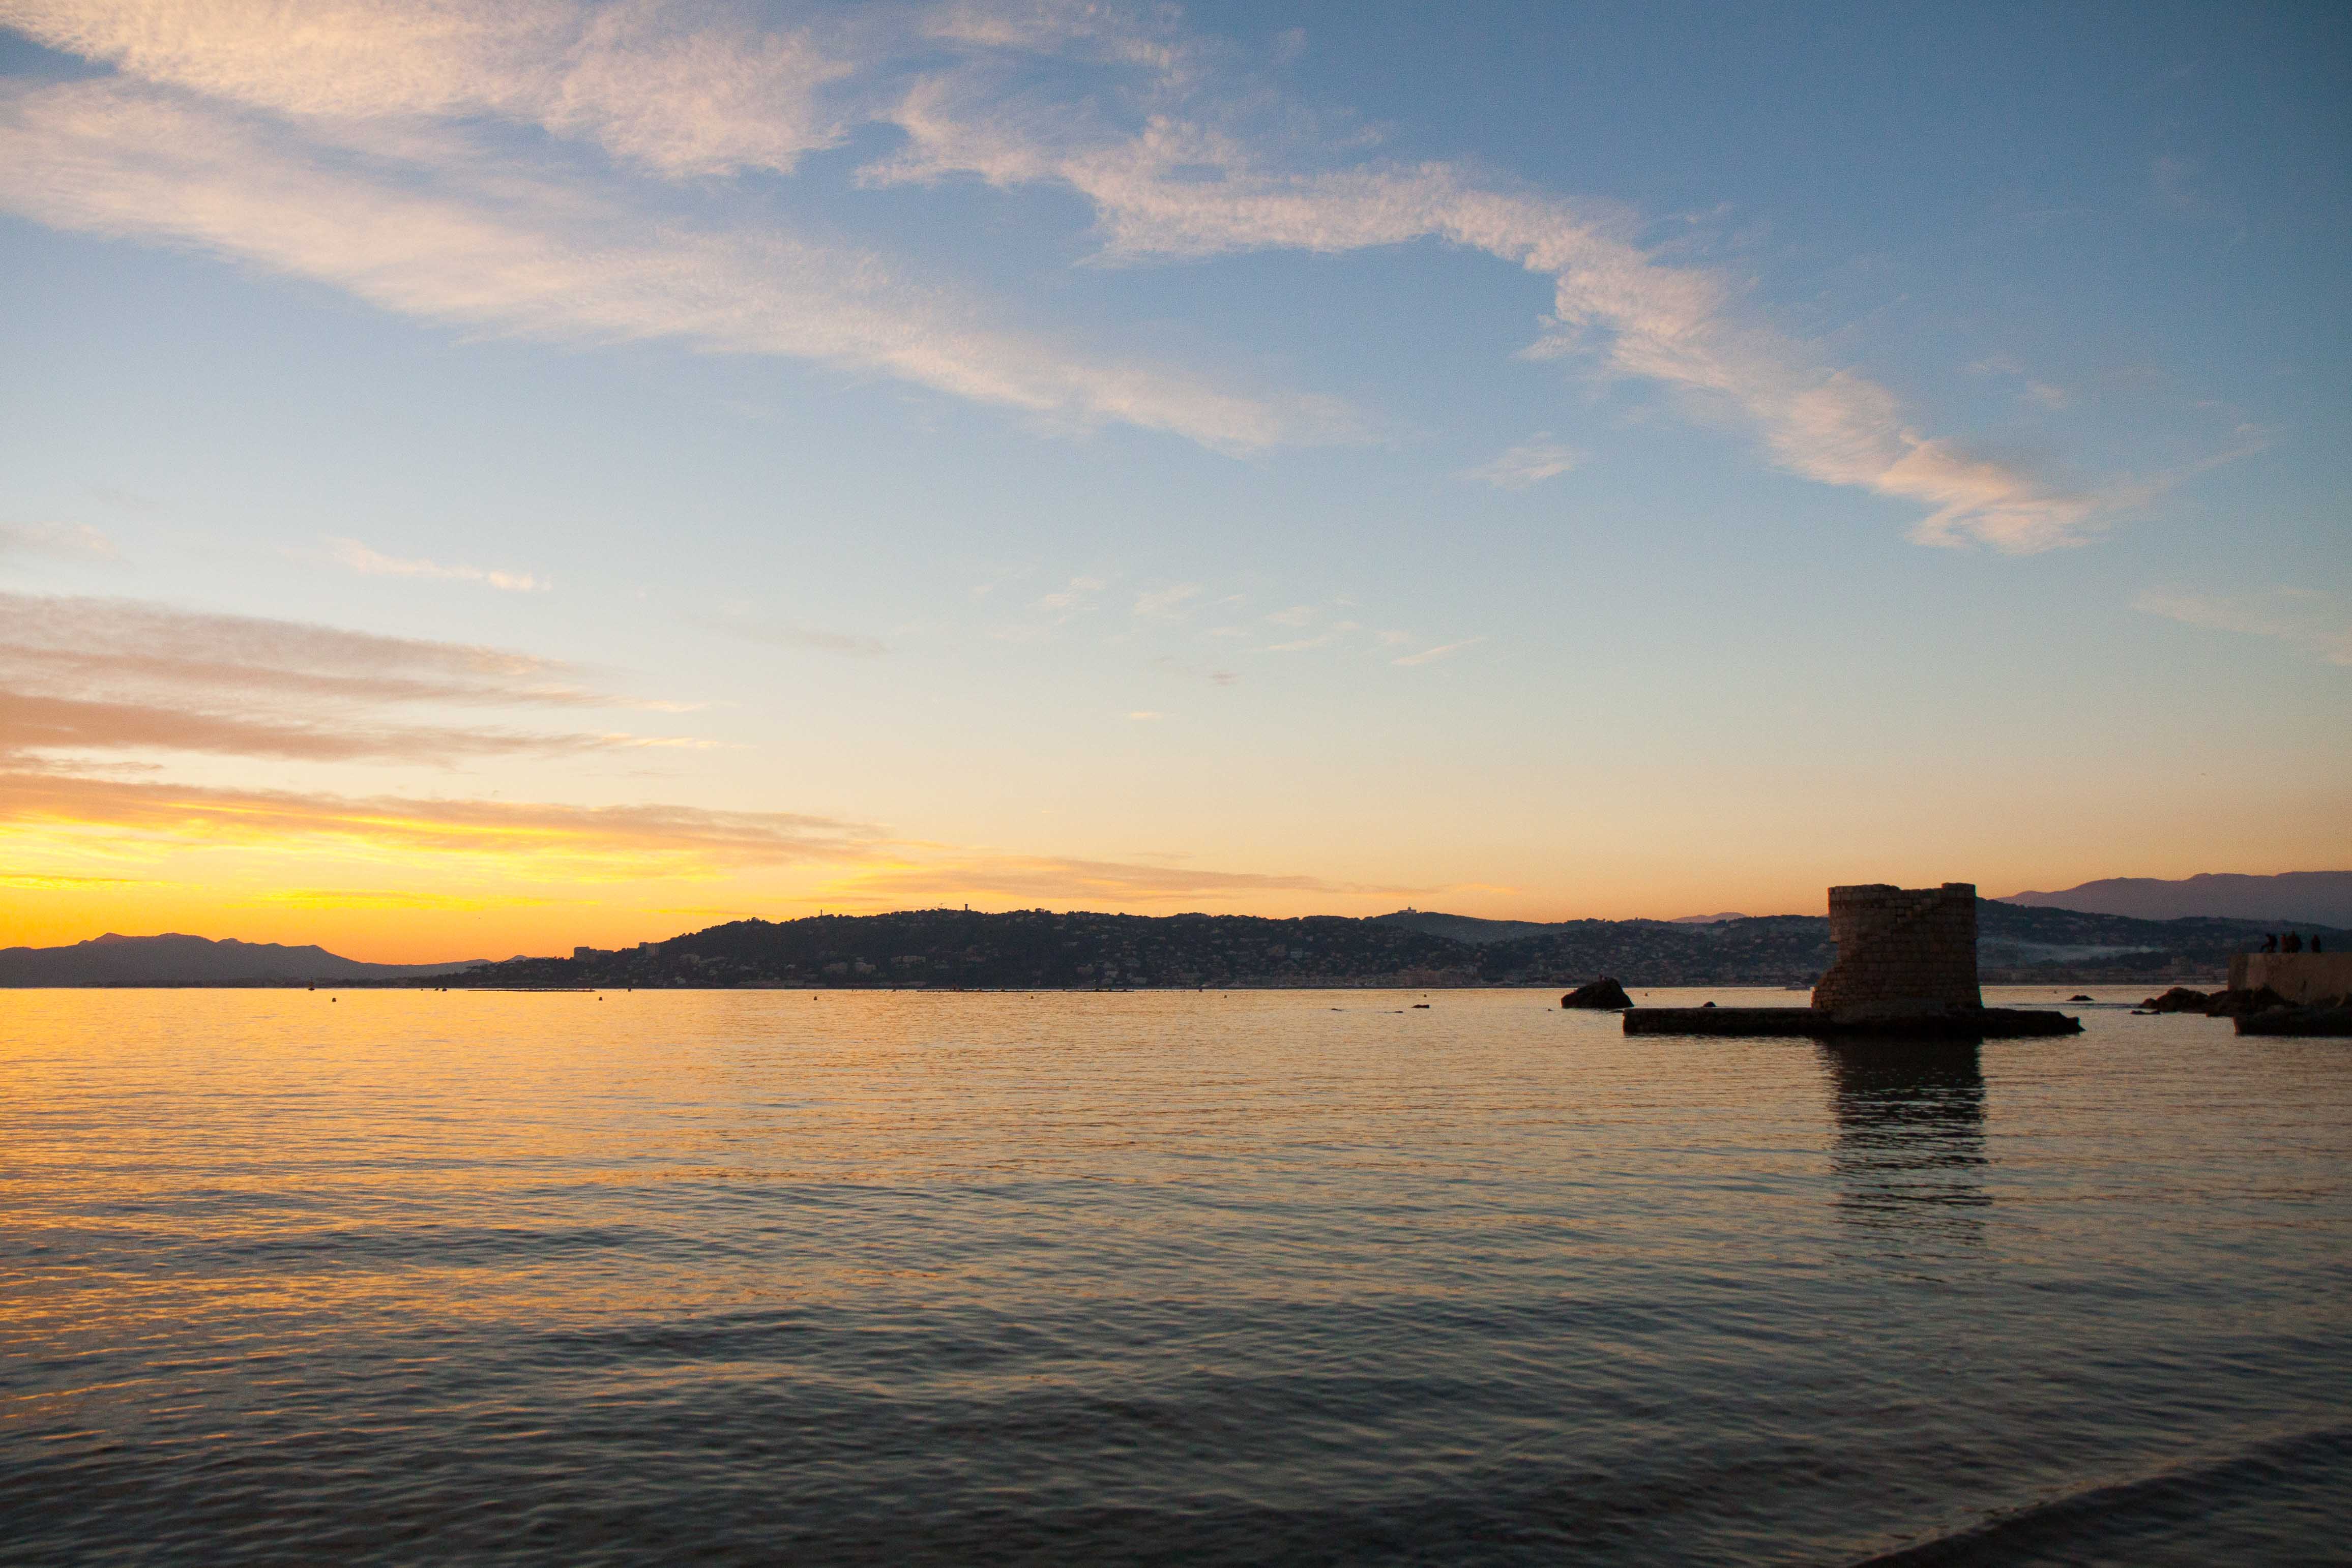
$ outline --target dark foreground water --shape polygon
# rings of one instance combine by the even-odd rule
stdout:
[[[2215,1563],[2343,1561],[2352,1477],[2352,1044],[2235,1039],[2223,1023],[2085,1009],[2086,1037],[1955,1050],[1641,1039],[1529,992],[1374,993],[1013,995],[741,993],[531,996],[324,992],[0,993],[0,1556],[11,1562],[1783,1562]]]

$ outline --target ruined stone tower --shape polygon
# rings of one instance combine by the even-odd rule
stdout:
[[[1884,1011],[1895,1014],[1982,1006],[1977,969],[1975,885],[1949,882],[1936,889],[1905,890],[1886,883],[1833,887],[1828,891],[1830,929],[1838,956],[1812,992],[1812,1007],[1844,1013]]]

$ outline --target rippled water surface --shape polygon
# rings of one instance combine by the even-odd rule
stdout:
[[[2352,1468],[2352,1042],[2237,1040],[2223,1022],[2085,1008],[2084,1038],[1942,1048],[1636,1039],[1538,992],[1076,994],[0,992],[0,1554],[12,1561],[1844,1562],[1907,1550],[1933,1562],[2336,1561]],[[1656,992],[1648,1000],[1801,1000],[1801,996]]]

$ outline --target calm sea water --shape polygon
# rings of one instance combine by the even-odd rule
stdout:
[[[1538,992],[1058,994],[21,992],[0,993],[0,1548],[8,1562],[2343,1562],[2352,1460],[2352,1051],[2343,1040],[2238,1040],[2224,1023],[2085,1009],[2085,1037],[1958,1049],[1639,1039]],[[1654,992],[1652,1000],[1803,1000],[1800,994]]]

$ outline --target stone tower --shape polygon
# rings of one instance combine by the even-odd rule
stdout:
[[[1842,1013],[1884,1012],[1891,1016],[1982,1006],[1977,967],[1975,885],[1949,882],[1936,889],[1905,890],[1886,883],[1833,887],[1828,890],[1830,928],[1838,956],[1812,992],[1812,1007]]]

